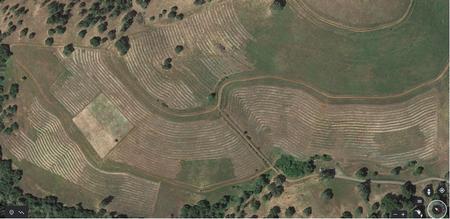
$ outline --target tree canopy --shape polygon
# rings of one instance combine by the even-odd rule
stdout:
[[[283,171],[284,174],[289,177],[302,177],[309,174],[313,172],[316,166],[314,165],[314,161],[311,159],[307,161],[302,161],[290,155],[283,155],[276,161],[275,166],[278,168]]]

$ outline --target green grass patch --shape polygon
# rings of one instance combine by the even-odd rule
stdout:
[[[436,1],[416,1],[411,16],[400,24],[393,27],[377,31],[358,33],[337,29],[331,26],[313,24],[307,19],[298,19],[294,13],[288,8],[262,20],[255,21],[250,29],[255,40],[250,41],[246,49],[249,57],[256,66],[255,72],[260,75],[273,75],[295,80],[300,80],[329,93],[344,95],[385,95],[397,93],[404,91],[436,77],[443,69],[448,59],[448,1],[440,0]],[[251,15],[241,14],[242,20]]]
[[[187,182],[197,186],[204,186],[215,183],[234,178],[234,172],[233,165],[230,159],[224,158],[219,159],[204,160],[182,161],[181,164],[181,170],[178,174],[176,178],[183,181],[183,182]]]
[[[101,94],[90,104],[88,106],[89,111],[91,112],[98,122],[114,136],[123,136],[131,129],[131,125],[128,121],[116,107],[102,94]]]

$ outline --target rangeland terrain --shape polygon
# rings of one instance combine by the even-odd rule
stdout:
[[[0,5],[2,44],[8,44],[12,53],[0,69],[5,80],[1,82],[7,89],[17,82],[21,91],[14,97],[2,101],[3,106],[15,112],[5,118],[5,130],[0,136],[4,156],[13,160],[14,167],[24,171],[20,187],[25,191],[39,196],[54,195],[69,206],[82,201],[84,207],[98,211],[103,208],[132,216],[219,216],[245,217],[260,216],[334,217],[342,214],[387,216],[394,210],[386,205],[376,207],[376,203],[396,199],[410,213],[406,191],[412,193],[412,187],[406,181],[412,181],[418,194],[427,183],[437,186],[448,178],[448,1],[405,0],[393,1],[328,0],[256,1],[199,0],[191,1],[99,1],[93,0],[45,1],[3,0]],[[285,212],[291,205],[298,213]],[[403,193],[392,198],[389,193]]]

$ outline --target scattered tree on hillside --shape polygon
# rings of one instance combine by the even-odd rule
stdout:
[[[308,207],[304,209],[303,212],[304,216],[308,217],[309,216],[312,214],[312,207]]]
[[[56,33],[60,34],[64,34],[66,30],[66,27],[61,25],[59,25],[55,27],[55,29]]]
[[[8,44],[0,44],[0,63],[6,63],[6,62],[13,53],[12,53]]]
[[[14,98],[16,98],[16,97],[19,92],[19,84],[17,83],[12,83],[10,87],[9,94],[11,96]],[[15,106],[14,114],[16,110],[17,112],[17,105],[13,105]]]
[[[134,10],[132,10],[126,14],[122,20],[122,26],[120,31],[123,32],[127,31],[132,24],[133,24],[134,18],[137,14],[138,13]]]
[[[20,37],[24,37],[25,36],[28,34],[28,30],[30,29],[27,28],[23,28],[20,32]]]
[[[359,217],[358,218],[362,216],[363,212],[363,207],[359,206],[355,209],[355,217]]]
[[[143,9],[146,9],[148,5],[150,2],[150,0],[136,0],[136,3],[140,5]]]
[[[172,11],[170,12],[169,12],[167,16],[169,17],[167,18],[175,18],[177,14],[177,12],[176,11]]]
[[[401,187],[401,192],[403,196],[407,199],[410,199],[416,192],[416,187],[415,185],[410,182],[412,181],[408,181],[404,183]]]
[[[289,207],[285,210],[285,216],[288,217],[292,217],[296,212],[295,207],[291,206]]]
[[[277,218],[279,217],[279,213],[281,213],[281,208],[279,206],[275,206],[271,208],[269,212],[269,215],[266,217],[271,218]]]
[[[319,172],[320,179],[324,181],[334,179],[336,172],[334,168],[329,168],[331,169],[321,169],[320,174]]]
[[[106,21],[98,25],[98,31],[101,33],[105,32],[107,30],[108,26],[108,21],[107,23]]]
[[[105,207],[113,201],[114,197],[115,196],[109,195],[100,202],[100,206],[103,208]]]
[[[84,38],[87,33],[87,31],[88,30],[84,29],[80,31],[79,30],[78,36],[82,38]]]
[[[116,41],[115,46],[118,50],[121,55],[125,55],[128,51],[130,47],[129,40],[128,36],[123,36],[118,40]]]
[[[271,9],[277,10],[281,10],[286,6],[287,2],[286,0],[274,0],[274,1],[271,6],[273,8]]]
[[[54,42],[54,41],[53,37],[48,37],[47,39],[46,37],[45,44],[48,46],[52,46]]]
[[[163,63],[162,66],[163,69],[168,70],[172,68],[172,63],[171,65],[172,59],[173,58],[168,57],[170,58],[166,58]]]
[[[359,169],[355,174],[358,178],[366,178],[368,175],[368,169],[367,167],[363,167]]]
[[[283,185],[284,182],[286,182],[286,177],[282,174],[278,174],[274,179],[275,184],[278,186]]]
[[[182,45],[177,45],[175,48],[175,52],[178,54],[182,52],[184,48]]]
[[[30,39],[32,39],[36,36],[36,32],[31,32],[28,37]]]
[[[101,43],[101,38],[99,36],[95,36],[90,39],[90,44],[94,47],[98,47]]]
[[[403,208],[402,200],[403,198],[402,196],[391,193],[388,193],[382,198],[381,203],[381,208],[385,213],[389,214],[393,211],[395,210],[399,210]]]
[[[194,5],[202,5],[206,3],[206,1],[204,0],[194,0]]]
[[[341,218],[352,218],[353,217],[352,213],[348,211],[344,211],[342,214]]]
[[[424,169],[424,167],[423,166],[420,166],[416,167],[416,168],[413,173],[414,176],[418,176],[422,174]]]
[[[176,15],[176,19],[179,20],[183,20],[184,16],[184,14],[182,13],[180,13]]]
[[[68,56],[73,53],[75,49],[72,43],[71,43],[69,44],[68,44],[64,47],[63,54],[66,56]]]
[[[369,201],[369,199],[371,191],[371,184],[370,180],[366,180],[366,181],[361,183],[358,185],[358,189],[362,198],[366,201]]]
[[[329,200],[333,198],[334,196],[334,194],[331,188],[328,188],[324,190],[321,194],[321,198],[325,200]]]
[[[56,30],[52,28],[51,28],[47,31],[49,36],[51,36],[55,34],[56,32]]]
[[[261,202],[255,199],[252,199],[252,201],[250,203],[251,208],[255,211],[256,211],[260,208],[261,204]]]
[[[114,29],[112,30],[110,30],[107,34],[107,35],[110,41],[111,40],[115,40],[116,38],[116,30]]]

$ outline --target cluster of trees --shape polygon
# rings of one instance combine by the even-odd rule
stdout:
[[[177,6],[173,6],[167,16],[169,18],[175,18],[179,20],[182,20],[184,18],[184,14],[182,13],[178,13],[178,8]]]
[[[166,70],[168,70],[172,68],[172,64],[171,61],[172,63],[172,58],[168,57],[170,58],[167,58],[163,61],[162,68]]]
[[[121,32],[125,32],[126,31],[130,28],[134,21],[134,19],[137,14],[138,13],[134,10],[132,10],[126,14],[122,19],[122,26],[120,30]]]
[[[282,171],[286,176],[291,177],[302,177],[304,176],[312,173],[316,167],[313,159],[310,159],[306,161],[302,161],[290,155],[283,155],[276,161],[275,166]]]
[[[100,21],[105,21],[107,17],[106,15],[109,13],[108,17],[115,17],[119,16],[123,12],[129,10],[132,6],[132,0],[106,0],[102,1],[98,0],[92,3],[90,9],[83,9],[79,12],[84,16],[87,12],[87,15],[80,21],[78,25],[83,28],[88,28],[95,25]]]
[[[230,196],[223,196],[218,202],[211,204],[208,200],[204,199],[199,201],[195,204],[192,205],[186,204],[183,206],[180,212],[180,217],[187,218],[221,218],[225,217],[226,210],[228,210],[230,204],[231,198]]]
[[[23,174],[21,170],[13,169],[11,160],[5,160],[0,154],[1,159],[0,162],[0,206],[15,205],[26,205],[29,209],[28,211],[29,217],[54,217],[67,218],[76,217],[81,218],[104,217],[127,217],[123,214],[117,214],[117,212],[112,212],[108,213],[104,208],[97,211],[86,209],[80,203],[75,206],[69,207],[58,201],[58,198],[54,196],[47,196],[43,198],[40,198],[28,193],[24,193],[18,186]]]
[[[65,9],[66,4],[62,3],[58,1],[54,0],[47,5],[47,9],[49,16],[47,19],[47,24],[52,24],[66,25],[72,15],[70,12],[70,9],[66,10]]]
[[[336,172],[334,168],[329,168],[331,169],[321,169],[319,175],[321,180],[324,181],[330,180],[335,178]]]

